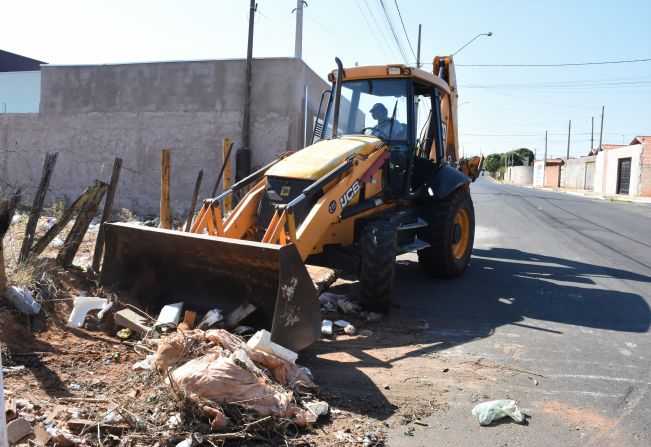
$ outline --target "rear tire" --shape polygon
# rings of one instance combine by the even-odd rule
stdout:
[[[370,222],[365,226],[359,241],[361,252],[361,267],[360,276],[361,294],[360,299],[362,306],[366,309],[387,314],[390,310],[395,281],[395,261],[397,249],[397,233],[395,224],[384,221]]]
[[[432,246],[418,251],[419,265],[424,272],[433,277],[454,278],[458,277],[464,273],[469,263],[474,242],[475,219],[474,208],[468,187],[460,187],[449,195],[446,199],[424,205],[422,217],[430,224],[418,232],[418,237],[427,242]]]

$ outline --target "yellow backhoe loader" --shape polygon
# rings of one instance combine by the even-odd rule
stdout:
[[[457,90],[452,56],[434,58],[432,73],[402,65],[344,68],[337,57],[337,68],[328,77],[332,84],[323,118],[318,113],[312,145],[293,153],[284,154],[214,198],[206,199],[188,231],[149,228],[121,223],[105,225],[106,248],[100,283],[116,290],[126,289],[135,296],[161,303],[182,301],[195,310],[219,308],[226,313],[247,302],[257,307],[246,323],[272,331],[272,340],[296,351],[308,346],[320,335],[320,311],[316,293],[305,264],[354,253],[361,286],[361,303],[369,309],[388,313],[393,295],[395,259],[401,253],[417,251],[421,268],[428,275],[453,278],[463,274],[469,262],[474,238],[474,210],[468,187],[481,168],[482,157],[466,160],[458,159]],[[250,188],[229,216],[222,215],[222,200],[246,188]]]

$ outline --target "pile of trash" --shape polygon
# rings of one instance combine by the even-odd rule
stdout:
[[[331,318],[340,312],[362,320],[372,322],[382,319],[383,315],[379,313],[363,310],[357,301],[346,295],[329,292],[320,293],[319,299],[322,315],[328,317],[323,319],[321,327],[321,333],[325,336],[336,336],[337,333],[343,333],[350,336],[355,335],[368,336],[372,335],[372,331],[368,330],[359,330],[352,324],[349,321],[342,319],[335,320]]]
[[[221,444],[228,440],[259,441],[273,445],[286,442],[299,434],[299,429],[316,423],[319,417],[329,414],[329,404],[317,399],[319,388],[308,369],[296,364],[298,354],[271,341],[271,334],[265,330],[256,331],[244,326],[228,327],[227,321],[238,322],[232,315],[222,316],[218,309],[208,312],[194,329],[195,312],[186,311],[182,320],[182,303],[164,306],[156,320],[134,306],[98,297],[76,297],[68,322],[69,328],[76,329],[103,319],[106,326],[115,328],[114,335],[137,354],[129,353],[130,362],[122,369],[125,381],[137,385],[129,395],[85,396],[57,399],[63,410],[47,410],[19,399],[14,400],[8,428],[13,443],[33,441],[38,445],[76,446],[85,445],[125,446],[155,444],[184,447]],[[69,383],[68,389],[75,392],[87,387]],[[28,303],[25,295],[21,295],[20,305]],[[239,316],[246,314],[242,309],[237,309]],[[235,332],[250,334],[247,338]],[[14,371],[5,367],[6,374]]]

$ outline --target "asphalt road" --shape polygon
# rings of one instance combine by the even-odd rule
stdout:
[[[404,427],[389,429],[389,446],[482,445],[651,445],[651,392],[651,339],[649,335],[651,295],[651,205],[606,201],[573,195],[498,184],[482,177],[471,186],[476,213],[476,241],[471,264],[463,278],[452,281],[431,281],[420,272],[414,254],[399,257],[397,292],[403,305],[391,318],[403,320],[421,320],[429,325],[429,336],[443,341],[438,351],[446,355],[468,357],[499,365],[505,370],[530,372],[514,378],[480,382],[483,392],[469,397],[460,381],[457,392],[447,393],[448,411],[438,411],[423,421],[428,424],[406,435]],[[476,402],[502,398],[515,398],[529,418],[526,426],[505,422],[492,427],[478,427],[469,412]]]

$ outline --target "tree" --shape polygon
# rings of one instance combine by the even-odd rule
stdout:
[[[526,164],[530,165],[533,163],[534,159],[534,152],[527,148],[522,148],[516,149],[514,152],[519,155],[520,158],[522,162],[522,164]],[[528,159],[528,164],[527,162]]]
[[[501,161],[501,154],[489,154],[486,158],[484,162],[484,167],[492,176],[499,169]]]

